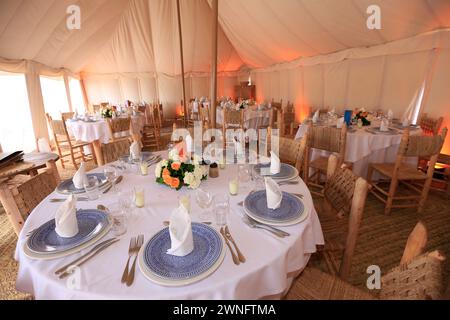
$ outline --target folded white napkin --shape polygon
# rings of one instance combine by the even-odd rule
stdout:
[[[340,117],[342,118],[337,119],[337,123],[336,124],[337,128],[342,128],[342,127],[344,123],[344,117]]]
[[[131,144],[130,149],[130,154],[133,160],[134,159],[139,159],[141,154],[141,148],[138,142],[136,141],[135,141]]]
[[[385,131],[383,132],[389,131],[388,125],[389,125],[388,121],[387,119],[383,119],[381,122],[380,129],[380,131]]]
[[[187,153],[192,153],[194,148],[193,144],[193,140],[191,136],[192,135],[187,135],[185,139],[186,143],[186,149]]]
[[[83,189],[84,187],[84,183],[87,179],[87,177],[85,168],[85,164],[83,161],[77,171],[74,175],[72,179],[73,185],[74,183],[75,188],[79,189]]]
[[[316,123],[319,119],[319,110],[317,110],[314,114],[312,119],[313,123]]]
[[[280,187],[272,178],[268,177],[265,178],[266,193],[267,203],[267,207],[270,209],[276,209],[280,207],[282,199],[282,193]]]
[[[390,108],[388,111],[388,115],[387,113],[388,117],[389,118],[387,119],[392,120],[394,116],[393,113],[393,112]]]
[[[185,256],[189,254],[194,249],[193,236],[192,234],[191,219],[184,205],[180,205],[178,208],[173,211],[170,218],[169,229],[170,236],[171,240],[171,248],[167,250],[167,254],[178,256]]]
[[[193,104],[193,112],[198,113],[199,111],[199,104],[196,100]]]
[[[79,231],[78,226],[78,222],[76,216],[76,208],[75,206],[76,202],[76,198],[71,194],[67,199],[58,209],[55,216],[55,230],[57,234],[61,237],[67,238],[75,236]]]
[[[278,174],[280,171],[280,166],[281,166],[279,157],[273,152],[271,151],[270,150],[271,156],[270,173],[273,174]]]

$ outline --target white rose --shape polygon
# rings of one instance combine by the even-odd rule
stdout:
[[[199,186],[201,182],[202,181],[198,179],[194,179],[194,181],[188,186],[192,189],[197,189]]]
[[[186,184],[191,185],[195,179],[195,177],[193,173],[189,172],[185,174],[183,181]]]
[[[163,160],[159,163],[161,163],[161,167],[167,167],[168,165],[168,160]]]
[[[204,174],[204,169],[199,165],[195,165],[194,171],[193,173],[194,177],[198,180],[201,180]]]

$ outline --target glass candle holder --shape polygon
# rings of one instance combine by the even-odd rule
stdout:
[[[141,208],[145,206],[145,197],[144,188],[141,186],[136,186],[134,189],[134,194],[135,206],[139,208]]]
[[[231,195],[236,195],[238,194],[239,186],[238,179],[236,178],[234,178],[229,181],[229,191]]]
[[[148,175],[148,165],[146,161],[141,161],[140,164],[140,169],[141,175],[145,176]]]

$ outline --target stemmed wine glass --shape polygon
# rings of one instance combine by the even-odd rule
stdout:
[[[106,166],[103,171],[104,171],[104,174],[107,179],[108,182],[111,183],[112,187],[112,191],[115,192],[116,190],[116,186],[115,181],[117,176],[117,172],[115,168],[111,166]]]
[[[213,197],[210,193],[200,188],[199,187],[196,191],[196,199],[197,203],[203,210],[200,216],[201,219],[203,219],[207,220],[209,217],[209,212],[206,210],[211,206]]]

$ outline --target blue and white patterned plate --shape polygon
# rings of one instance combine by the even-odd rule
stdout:
[[[105,213],[101,211],[93,209],[88,210],[78,210],[77,215],[79,233],[73,237],[69,238],[63,238],[58,235],[55,230],[55,220],[53,219],[48,221],[35,230],[28,239],[26,245],[31,252],[42,254],[58,253],[69,250],[81,245],[91,240],[100,234],[109,226],[110,222]]]
[[[224,253],[224,245],[221,236],[212,228],[204,224],[198,223],[192,223],[192,227],[194,246],[194,250],[186,256],[182,257],[171,255],[166,253],[171,245],[169,229],[168,227],[155,234],[146,244],[141,250],[140,267],[144,274],[151,280],[164,285],[184,285],[192,282],[191,280],[197,281],[210,274],[217,269],[223,259]]]
[[[259,163],[259,164],[254,165],[253,170],[263,176],[267,176],[272,178],[276,180],[290,180],[296,178],[298,175],[298,170],[294,167],[290,165],[285,163],[281,163],[280,168],[280,172],[276,174],[270,174],[270,163]]]
[[[301,199],[289,193],[283,192],[283,197],[279,209],[269,209],[267,206],[266,190],[261,190],[250,193],[244,200],[244,209],[249,216],[257,220],[268,224],[273,223],[289,223],[298,219],[306,211]]]
[[[78,194],[85,193],[85,192],[84,188],[80,189],[76,188],[73,183],[72,179],[68,179],[66,180],[61,182],[58,186],[56,190],[60,193],[63,194]],[[88,177],[92,176],[96,176],[98,178],[100,183],[99,186],[100,187],[104,186],[107,182],[107,180],[106,176],[102,173],[88,173],[87,175]]]

